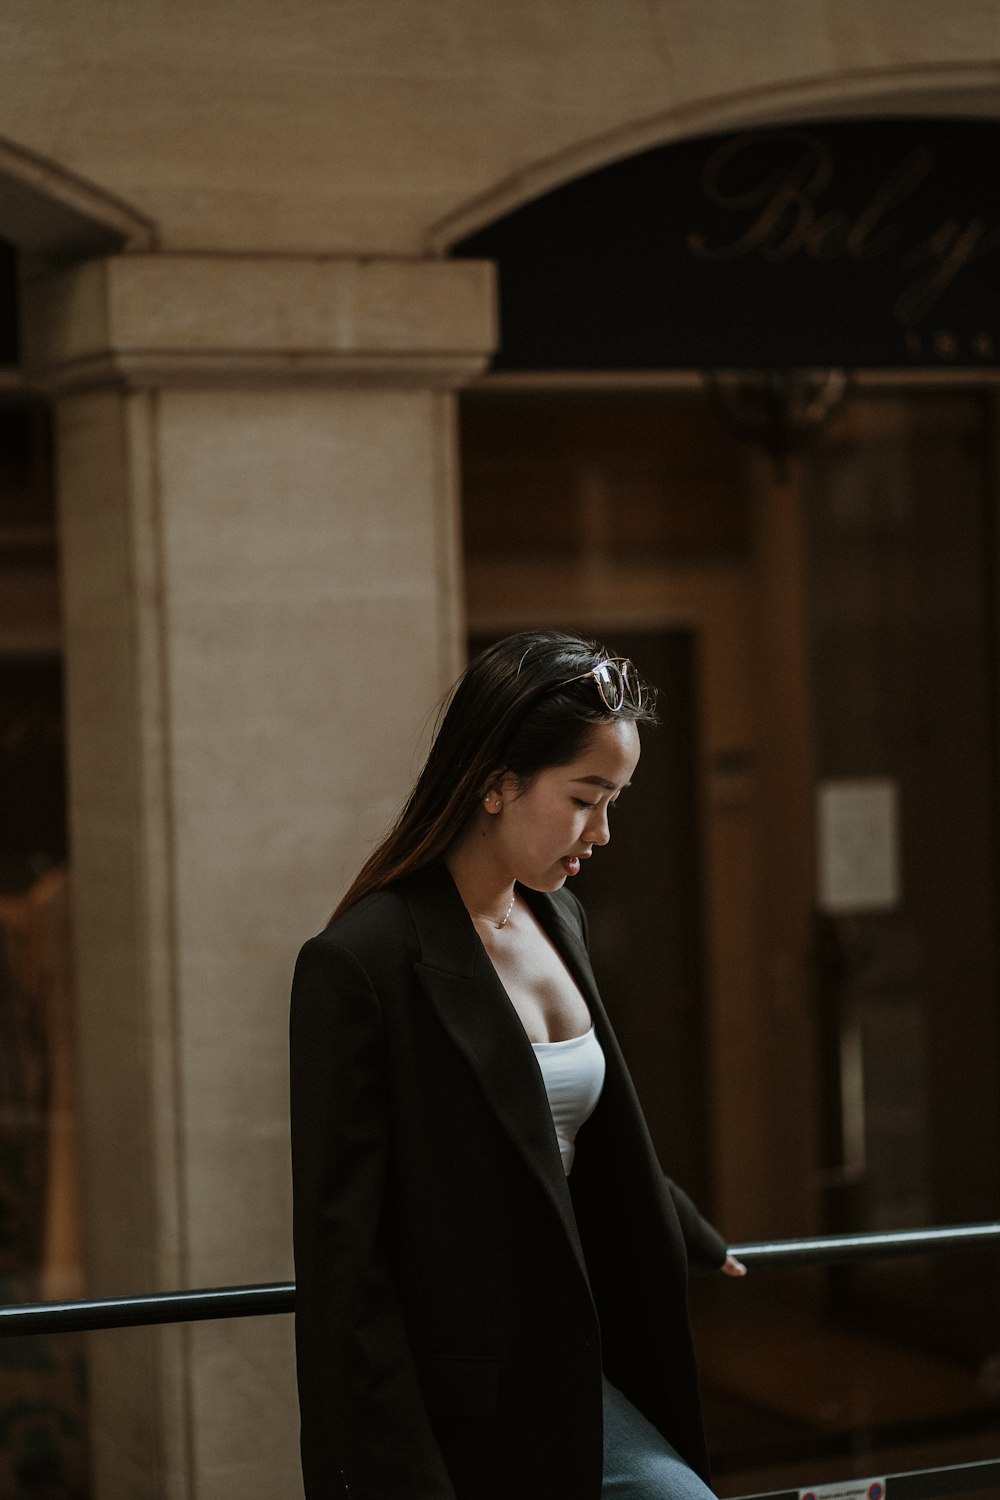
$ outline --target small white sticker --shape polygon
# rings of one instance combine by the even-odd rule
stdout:
[[[886,1490],[886,1478],[870,1479],[829,1484],[799,1489],[799,1500],[885,1500]]]
[[[817,790],[817,826],[818,898],[820,909],[832,915],[892,909],[900,901],[898,786],[893,780],[884,777],[821,782]]]

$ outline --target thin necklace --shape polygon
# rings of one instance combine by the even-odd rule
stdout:
[[[508,923],[514,904],[515,898],[513,894],[510,903],[502,919],[498,921],[491,915],[475,912],[470,907],[470,912],[473,917],[488,921],[494,924],[498,930],[504,928]]]

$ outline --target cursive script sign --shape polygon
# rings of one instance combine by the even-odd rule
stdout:
[[[486,256],[499,262],[502,368],[651,368],[800,365],[889,366],[940,365],[991,366],[1000,354],[1000,123],[917,119],[813,123],[675,143],[614,163],[526,205],[459,246],[455,253]]]
[[[918,145],[896,160],[857,212],[836,205],[836,163],[831,149],[820,136],[797,131],[732,137],[710,154],[701,179],[705,200],[731,216],[737,233],[728,243],[714,244],[698,229],[686,235],[690,255],[707,262],[724,263],[755,255],[775,265],[801,255],[819,264],[846,260],[860,266],[875,259],[892,260],[899,269],[900,289],[891,306],[892,316],[907,329],[924,322],[966,267],[1000,249],[1000,211],[994,212],[992,224],[982,216],[946,214],[927,231],[923,226],[914,244],[899,211],[928,187],[935,166],[933,152]],[[764,145],[770,158],[762,171],[751,166],[748,186],[745,167]]]

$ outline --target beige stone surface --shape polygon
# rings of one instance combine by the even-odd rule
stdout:
[[[435,389],[354,388],[327,382],[265,390],[248,387],[89,392],[62,398],[59,424],[78,989],[91,1289],[120,1292],[278,1280],[291,1277],[286,1052],[288,987],[297,946],[322,924],[363,855],[404,795],[425,746],[431,708],[460,666],[452,397]],[[261,1497],[293,1493],[298,1481],[289,1319],[204,1330],[149,1330],[94,1348],[93,1419],[98,1495]]]
[[[113,377],[154,386],[176,381],[293,380],[336,379],[368,383],[449,385],[480,372],[497,338],[492,266],[488,263],[303,257],[164,256],[135,254],[87,261],[67,272],[34,280],[24,292],[25,362],[43,380],[56,370],[60,386],[102,384]]]
[[[88,1164],[87,1195],[93,1225],[116,1224],[121,1231],[90,1244],[93,1291],[141,1290],[153,1279],[178,1277],[176,1224],[169,1211],[175,1167],[170,1128],[157,1129],[150,1108],[151,1090],[170,1118],[173,1089],[162,1071],[169,1068],[170,989],[162,958],[170,943],[170,917],[163,880],[168,813],[162,776],[163,735],[155,581],[147,571],[155,523],[142,473],[142,437],[148,437],[149,400],[94,396],[64,403],[59,413],[58,438],[64,474],[73,473],[60,496],[70,758],[71,846],[79,874],[73,896],[76,935],[82,1092],[90,1136],[116,1148]],[[147,1225],[157,1223],[157,1245],[152,1252]]]
[[[717,129],[771,110],[852,101],[861,92],[889,108],[895,94],[935,88],[956,104],[963,89],[997,88],[1000,41],[995,7],[980,0],[906,0],[683,0],[511,0],[386,0],[374,7],[359,0],[135,0],[94,0],[73,6],[54,0],[10,0],[4,11],[4,46],[0,60],[0,136],[129,205],[167,250],[422,253],[432,229],[503,186],[512,192],[580,170],[580,164],[632,149],[641,137],[666,140],[683,131]]]
[[[449,620],[440,607],[448,564],[440,536],[438,479],[452,438],[446,400],[430,393],[292,392],[163,393],[159,404],[165,624],[171,640],[169,693],[178,984],[184,1081],[189,1256],[195,1279],[208,1284],[268,1279],[289,1269],[284,1059],[289,979],[296,946],[325,920],[351,872],[411,779],[428,710],[449,677],[455,660]],[[251,1217],[255,1233],[232,1233]]]
[[[150,397],[93,395],[65,401],[59,410],[60,497],[66,654],[76,987],[89,1293],[103,1295],[177,1286],[183,1271],[177,1149],[176,1073],[171,970],[171,912],[168,875],[169,815],[164,776],[164,751],[155,551],[156,518],[149,479]],[[180,1330],[140,1330],[94,1338],[90,1361],[90,1440],[102,1495],[174,1497],[187,1471],[184,1377]]]
[[[193,1378],[190,1395],[200,1416],[195,1431],[193,1462],[212,1500],[245,1500],[249,1495],[264,1500],[300,1500],[302,1487],[298,1472],[298,1424],[294,1393],[294,1356],[293,1319],[287,1315],[198,1325],[191,1329]]]

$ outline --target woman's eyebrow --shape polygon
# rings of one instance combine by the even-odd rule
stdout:
[[[610,791],[615,791],[619,789],[617,784],[597,776],[588,776],[586,777],[574,778],[575,783],[584,784],[597,786]],[[625,789],[631,786],[631,782],[622,783],[621,789]]]

